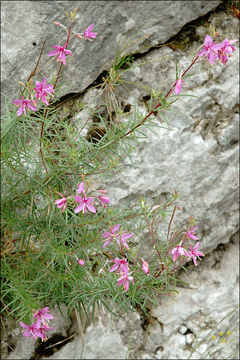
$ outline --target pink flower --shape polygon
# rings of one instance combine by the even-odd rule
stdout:
[[[110,200],[107,196],[101,195],[102,196],[98,196],[99,200],[100,200],[103,207],[106,208],[106,204],[110,202]]]
[[[128,263],[126,259],[124,258],[125,259],[114,258],[116,259],[111,262],[115,262],[115,263],[111,268],[109,271],[112,272],[116,270],[118,271],[116,272],[122,272],[120,273],[128,274],[129,269],[128,268]]]
[[[13,103],[17,105],[15,106],[20,106],[17,112],[17,116],[21,116],[24,111],[24,113],[26,117],[26,110],[28,111],[32,110],[35,111],[38,109],[33,105],[33,101],[28,99],[25,99],[22,94],[21,97],[23,99],[19,99],[13,100]]]
[[[41,334],[41,336],[40,336],[44,341],[47,340],[46,333],[51,330],[55,330],[55,328],[51,327],[50,327],[46,324],[44,324],[40,326],[39,329],[39,330]]]
[[[144,261],[142,258],[142,269],[148,276],[150,274],[149,267],[149,265],[147,261]]]
[[[67,45],[67,43],[65,43],[62,47],[58,45],[51,45],[57,50],[52,51],[47,54],[49,56],[54,56],[58,55],[57,57],[57,61],[59,61],[66,65],[66,58],[65,54],[67,55],[71,55],[72,57],[72,52],[70,50],[66,50],[65,48]]]
[[[192,256],[194,264],[196,267],[197,265],[196,259],[199,258],[200,260],[199,256],[204,256],[204,254],[202,252],[198,251],[199,245],[200,247],[200,242],[197,242],[197,243],[193,249],[192,248],[191,244],[190,247],[190,251],[187,253],[188,257],[188,262],[191,258]]]
[[[77,193],[79,194],[83,192],[84,192],[84,187],[85,183],[83,182],[82,182],[79,184],[78,185]]]
[[[116,239],[116,240],[121,236],[115,231],[118,231],[120,227],[120,224],[116,224],[118,225],[114,225],[112,229],[110,226],[110,231],[108,232],[104,232],[106,233],[102,234],[102,237],[106,239],[105,243],[103,244],[103,248],[104,248],[109,245],[109,244],[112,239]]]
[[[125,248],[129,250],[128,243],[127,245],[126,240],[133,236],[135,234],[131,233],[125,233],[123,230],[120,240],[120,242],[119,241],[118,239],[117,242],[119,245],[121,241],[122,245],[123,244]]]
[[[33,336],[34,339],[38,338],[36,337],[41,337],[42,339],[42,334],[40,330],[39,329],[41,321],[39,320],[37,320],[36,324],[34,323],[29,326],[25,324],[20,321],[19,324],[25,329],[23,332],[23,336],[28,337]]]
[[[188,255],[187,251],[182,247],[183,246],[177,245],[175,248],[170,251],[170,252],[172,255],[172,260],[175,262],[178,257],[184,255],[184,256],[188,256]]]
[[[38,321],[38,319],[44,322],[54,318],[54,316],[49,313],[49,307],[44,307],[43,309],[39,310],[38,311],[38,312],[34,314],[33,319],[37,318]]]
[[[47,84],[47,81],[45,77],[42,81],[43,82],[36,81],[34,90],[36,91],[35,98],[36,96],[36,100],[39,99],[41,99],[44,104],[49,105],[48,101],[46,100],[46,96],[49,95],[51,95],[54,91],[53,85]]]
[[[222,45],[221,43],[219,44],[214,43],[212,37],[208,35],[206,35],[204,42],[203,49],[199,52],[198,56],[207,56],[210,63],[212,64],[216,61],[217,57],[218,56],[217,51],[221,49]]]
[[[95,208],[92,204],[93,203],[93,199],[92,197],[88,197],[88,199],[84,193],[83,195],[83,199],[81,196],[75,195],[75,201],[80,203],[74,210],[75,213],[77,213],[81,211],[82,209],[83,214],[86,213],[87,209],[91,212],[94,213],[96,213],[96,209]]]
[[[85,260],[79,259],[78,260],[79,265],[83,266],[85,262],[83,261]]]
[[[198,239],[194,234],[196,230],[197,228],[198,230],[198,226],[194,226],[196,227],[193,227],[186,232],[186,237],[187,237],[194,240],[198,240]]]
[[[91,32],[92,28],[93,30],[94,24],[92,24],[85,30],[83,35],[85,40],[88,39],[88,40],[94,38],[96,38],[97,33],[95,33]]]
[[[231,57],[232,52],[236,50],[236,48],[231,45],[239,40],[230,40],[226,39],[221,43],[222,47],[219,51],[218,49],[218,57],[221,62],[222,62],[225,66],[228,60],[228,57]]]
[[[133,284],[134,286],[134,282],[133,277],[132,277],[127,274],[122,273],[120,278],[116,281],[118,282],[117,287],[121,285],[122,283],[125,290],[125,292],[127,292],[129,287],[129,282],[130,280]]]
[[[57,204],[57,207],[60,208],[62,207],[63,212],[66,208],[67,204],[67,198],[62,195],[64,194],[58,193],[59,194],[62,196],[62,199],[59,199],[55,201],[55,204]]]
[[[175,89],[175,94],[178,95],[180,94],[182,86],[183,79],[182,78],[178,78],[176,82]]]

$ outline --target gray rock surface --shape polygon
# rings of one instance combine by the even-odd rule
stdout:
[[[172,106],[171,111],[163,113],[172,129],[155,128],[154,133],[148,129],[142,129],[147,138],[141,140],[141,145],[131,153],[131,161],[127,157],[121,166],[123,170],[106,181],[106,186],[110,191],[113,205],[120,206],[127,201],[134,203],[142,196],[148,193],[148,198],[155,199],[171,193],[176,189],[179,194],[179,204],[184,210],[174,218],[174,226],[182,224],[190,215],[194,216],[199,227],[198,235],[201,240],[201,248],[206,253],[210,252],[220,244],[228,242],[230,238],[238,229],[238,190],[239,186],[238,171],[239,154],[238,141],[239,116],[238,112],[239,90],[239,54],[238,49],[225,67],[220,64],[211,65],[207,62],[197,64],[191,72],[195,75],[184,82],[189,89],[183,88],[180,99]],[[200,43],[194,42],[193,46],[185,53],[179,50],[173,50],[166,47],[154,50],[143,58],[148,64],[139,68],[139,73],[134,70],[126,73],[129,81],[151,87],[155,89],[164,86],[169,88],[174,81],[175,71],[175,58],[178,63],[179,70],[184,69],[191,64],[193,51],[199,47]],[[140,101],[145,95],[144,91],[135,88],[135,94]],[[166,128],[166,124],[159,113],[158,118],[160,125]],[[139,114],[145,114],[145,107],[138,106]],[[237,19],[233,19],[233,29],[238,29]],[[233,31],[229,38],[237,38],[237,34]],[[133,98],[129,98],[128,102],[134,104]],[[141,243],[146,242],[142,236]],[[132,105],[132,114],[135,109]]]
[[[64,13],[78,7],[78,15],[75,27],[75,32],[83,32],[86,27],[93,23],[95,24],[94,31],[98,33],[97,37],[93,42],[80,40],[75,37],[69,49],[73,51],[73,56],[67,59],[67,71],[65,71],[65,83],[66,89],[62,93],[75,92],[80,92],[93,82],[104,69],[106,70],[115,58],[118,41],[121,35],[123,41],[135,35],[139,40],[132,49],[145,52],[151,46],[166,42],[170,37],[174,35],[187,23],[203,15],[216,8],[222,1],[215,1],[193,1],[189,7],[189,1],[125,1],[121,2],[109,1],[7,1],[1,1],[1,16],[2,48],[1,57],[2,67],[1,71],[2,91],[11,99],[18,95],[18,81],[26,82],[37,61],[43,41],[48,37],[40,64],[44,64],[50,59],[45,55],[53,49],[50,45],[64,45],[66,37],[65,31],[54,25],[53,20],[64,24],[66,18]],[[48,74],[42,69],[44,75]]]

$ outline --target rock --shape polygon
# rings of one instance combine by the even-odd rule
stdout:
[[[186,344],[191,345],[193,342],[195,338],[194,334],[190,333],[186,335]]]
[[[180,326],[178,332],[179,330],[179,333],[184,335],[187,331],[187,327],[184,325],[182,325]]]
[[[84,359],[124,359],[127,351],[127,347],[123,345],[120,334],[113,330],[109,330],[109,326],[105,327],[100,321],[98,324],[95,324],[88,327],[84,336],[84,347],[82,357]],[[81,355],[82,349],[82,343],[80,338],[78,338],[70,342],[59,351],[48,359],[79,359]]]
[[[238,74],[239,54],[237,50],[226,66],[219,64],[218,75],[214,81],[212,80],[215,70],[215,65],[200,63],[191,71],[196,74],[190,82],[191,91],[183,88],[182,96],[172,107],[171,111],[165,112],[165,116],[171,129],[154,128],[154,133],[145,127],[141,129],[147,137],[142,139],[139,146],[131,154],[131,161],[127,157],[122,163],[123,171],[119,172],[106,181],[106,186],[109,190],[113,205],[118,206],[128,203],[137,203],[139,197],[148,194],[148,200],[166,199],[176,189],[179,194],[179,204],[183,209],[182,213],[178,212],[174,219],[174,227],[183,226],[190,215],[194,216],[199,227],[198,236],[201,241],[201,249],[207,254],[220,244],[228,242],[230,238],[238,229],[238,204],[236,200],[238,192],[238,116],[235,112],[238,102],[239,85]],[[128,71],[125,76],[131,81],[155,88],[169,88],[174,80],[175,65],[173,59],[170,63],[168,58],[181,58],[182,69],[186,68],[191,62],[193,52],[201,43],[196,43],[187,51],[173,50],[166,47],[154,50],[147,54],[145,58],[137,61],[137,63],[148,61],[146,65],[141,67],[141,73]],[[148,242],[145,234],[138,235],[140,244]],[[166,126],[160,113],[157,118],[161,126]],[[139,90],[138,101],[142,100],[145,94],[143,90]],[[141,115],[146,111],[139,104],[137,108]],[[169,70],[167,74],[164,66],[168,66]],[[230,38],[237,37],[233,32]],[[131,112],[133,117],[134,110],[132,106]],[[167,229],[163,223],[162,230]],[[185,84],[188,86],[188,77]],[[200,77],[203,71],[203,79]]]
[[[65,90],[62,90],[62,94],[73,92],[80,92],[86,89],[98,76],[105,68],[105,71],[114,60],[118,42],[122,36],[123,43],[133,37],[135,44],[131,49],[144,53],[149,47],[165,42],[174,35],[187,23],[209,12],[217,7],[222,1],[201,1],[193,2],[190,7],[188,1],[174,2],[138,2],[136,11],[136,1],[121,2],[117,4],[113,1],[94,1],[88,2],[70,1],[19,2],[3,2],[1,7],[2,15],[2,90],[10,99],[14,99],[18,94],[18,81],[25,83],[36,63],[44,40],[48,37],[41,61],[40,67],[50,59],[45,55],[52,50],[51,45],[63,45],[66,40],[66,34],[61,28],[53,25],[53,20],[65,24],[65,11],[70,11],[78,6],[78,15],[76,19],[75,31],[79,33],[84,31],[87,26],[94,22],[94,30],[98,33],[97,37],[93,42],[80,40],[76,36],[69,48],[73,52],[73,56],[68,58],[65,74]],[[45,68],[44,74],[48,75]],[[15,81],[9,81],[10,77]]]
[[[50,326],[55,328],[54,333],[52,330],[51,334],[56,333],[54,334],[58,333],[62,335],[67,337],[67,332],[69,328],[71,323],[70,319],[68,319],[67,310],[67,309],[66,305],[62,304],[59,307],[59,309],[56,305],[52,310],[51,308],[51,313],[54,317],[55,318],[51,320],[51,324]]]

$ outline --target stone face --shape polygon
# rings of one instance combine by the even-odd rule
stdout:
[[[203,354],[207,349],[214,352],[214,358],[223,358],[232,351],[237,349],[238,340],[238,305],[239,301],[238,296],[238,271],[239,257],[237,253],[238,243],[236,242],[228,246],[224,253],[220,250],[215,251],[214,256],[210,255],[206,264],[202,264],[197,268],[186,273],[181,273],[180,279],[188,283],[190,288],[179,288],[179,293],[174,301],[164,298],[159,306],[154,308],[151,313],[157,321],[163,324],[163,333],[160,337],[156,327],[152,326],[149,330],[149,341],[145,347],[151,352],[153,347],[162,346],[164,349],[160,358],[181,358],[178,354],[184,353],[183,359],[187,357],[187,350],[183,341],[177,340],[174,345],[173,336],[177,330],[184,325],[188,328],[187,334],[183,335],[187,344],[199,342],[197,349],[200,353],[195,353],[193,358],[203,358]],[[223,332],[223,337],[228,341],[221,343],[221,332]],[[231,349],[230,335],[235,341]],[[218,258],[219,262],[219,267],[216,263],[214,257]],[[217,348],[218,349],[214,350],[217,340],[219,344]],[[233,335],[232,328],[236,328],[236,332]],[[211,336],[215,336],[217,338],[211,341]],[[226,335],[229,330],[232,334],[228,335]],[[231,273],[231,280],[227,275]]]
[[[219,64],[211,65],[207,62],[197,64],[192,71],[194,76],[185,80],[188,89],[183,87],[180,98],[164,115],[171,128],[166,130],[166,125],[160,112],[157,119],[163,128],[159,127],[154,128],[154,133],[145,127],[141,130],[146,136],[141,142],[137,149],[131,153],[131,161],[127,157],[121,165],[124,170],[116,174],[106,181],[112,200],[112,204],[119,206],[127,201],[132,204],[137,202],[139,197],[143,197],[148,194],[147,200],[160,198],[177,190],[179,194],[178,204],[183,208],[182,212],[178,212],[174,220],[174,226],[178,226],[188,219],[190,215],[194,216],[199,227],[198,236],[201,241],[201,248],[206,254],[216,248],[218,244],[228,242],[230,237],[238,230],[238,204],[236,200],[238,196],[238,163],[239,159],[238,144],[238,116],[237,112],[239,88],[239,54],[237,50],[226,66]],[[133,71],[126,72],[126,77],[130,81],[157,89],[169,88],[174,80],[175,68],[175,58],[178,63],[178,69],[185,69],[191,64],[193,51],[201,44],[195,42],[192,48],[184,52],[164,47],[153,51],[137,62],[139,65],[146,60],[148,65],[139,66],[139,72]],[[139,88],[135,93],[139,101],[143,99],[145,93]],[[140,237],[140,244],[150,241],[144,235]],[[147,112],[143,107],[138,106],[139,113],[143,115]],[[125,90],[119,90],[119,95],[125,96]],[[128,98],[128,102],[133,104],[132,98]],[[236,37],[233,32],[232,38]],[[134,111],[132,106],[132,117]]]
[[[97,323],[99,324],[92,325],[88,327],[85,335],[84,336],[84,347],[82,357],[84,359],[124,359],[127,349],[127,347],[123,345],[120,334],[108,327],[104,326],[102,322]],[[78,338],[69,343],[64,347],[57,353],[50,357],[49,359],[79,359],[82,351],[82,345],[81,340],[78,336]]]
[[[144,52],[150,47],[157,44],[166,42],[170,37],[174,35],[187,23],[207,13],[218,6],[222,1],[193,1],[189,7],[189,1],[125,1],[116,3],[115,1],[43,1],[39,2],[33,1],[3,1],[1,5],[2,55],[1,59],[2,63],[2,91],[11,99],[18,95],[18,81],[26,82],[37,61],[41,47],[46,37],[48,37],[41,61],[40,67],[50,59],[45,55],[53,49],[51,45],[63,45],[66,40],[66,34],[63,29],[53,25],[53,20],[65,24],[65,11],[70,11],[78,6],[78,15],[74,29],[77,33],[81,32],[92,23],[96,24],[92,30],[98,33],[97,37],[93,42],[80,40],[75,37],[69,49],[73,51],[73,56],[67,59],[67,69],[64,73],[65,89],[61,93],[76,92],[81,92],[96,79],[103,70],[108,68],[115,58],[118,41],[122,35],[123,43],[132,36],[134,40],[139,39],[132,49]],[[42,69],[44,76],[49,73]]]

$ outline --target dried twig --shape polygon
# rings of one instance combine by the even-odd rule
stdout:
[[[41,58],[44,47],[47,40],[47,36],[43,43],[38,59],[34,69],[30,74],[28,78],[27,82],[27,84],[34,75],[35,77],[35,73],[36,74],[40,59]]]

